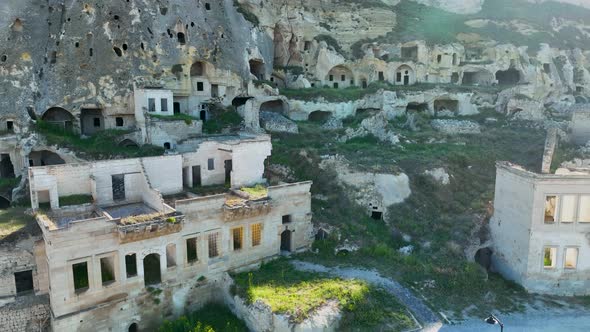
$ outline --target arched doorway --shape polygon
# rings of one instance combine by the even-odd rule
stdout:
[[[427,103],[420,103],[412,102],[408,104],[406,108],[406,113],[410,113],[414,112],[415,113],[419,113],[423,112],[428,111],[429,108]]]
[[[70,112],[60,107],[51,107],[43,114],[42,119],[44,121],[51,124],[56,125],[64,129],[69,130],[73,129],[73,122],[75,118]]]
[[[148,255],[143,259],[144,277],[144,282],[146,286],[153,285],[161,283],[160,254],[153,253]]]
[[[334,88],[346,88],[354,85],[354,79],[352,71],[348,68],[342,65],[337,65],[330,70],[325,80],[326,84]]]
[[[448,98],[439,98],[434,101],[434,108],[435,112],[438,112],[449,111],[455,114],[457,114],[459,110],[459,101]]]
[[[409,85],[414,84],[415,80],[414,75],[414,71],[410,66],[406,65],[401,65],[396,71],[396,84]]]
[[[0,154],[0,179],[5,178],[14,178],[15,176],[14,167],[9,154]]]
[[[0,210],[9,208],[11,203],[10,202],[8,199],[2,196],[0,196]]]
[[[477,251],[474,258],[477,263],[488,271],[490,270],[492,262],[492,259],[491,259],[493,252],[489,247],[485,247],[487,248],[482,248]]]
[[[192,64],[190,71],[190,76],[193,77],[198,77],[205,76],[206,74],[206,67],[205,63],[201,61],[198,61]]]
[[[128,331],[129,332],[136,332],[140,331],[138,329],[138,325],[137,323],[133,323],[129,326]]]
[[[519,71],[514,68],[511,68],[505,71],[497,71],[495,75],[499,85],[515,85],[519,83],[521,79],[521,76]]]
[[[308,119],[308,121],[323,123],[327,121],[332,115],[332,113],[327,111],[321,111],[317,110],[319,111],[315,111],[309,114]]]
[[[280,249],[281,251],[290,252],[292,251],[291,240],[292,236],[292,231],[288,230],[286,230],[281,233],[281,244]]]
[[[260,107],[260,112],[269,112],[278,113],[287,116],[288,112],[286,104],[281,100],[279,99],[280,100],[275,100],[264,102]]]
[[[256,79],[260,80],[264,80],[265,78],[265,72],[264,63],[260,60],[254,60],[254,59],[249,61],[250,73],[256,77]]]
[[[122,147],[133,148],[139,148],[138,144],[133,141],[134,140],[129,139],[125,139],[118,144],[118,145]]]
[[[65,164],[65,161],[57,154],[53,152],[46,150],[42,150],[40,151],[34,151],[29,154],[29,166],[43,166],[58,165]]]

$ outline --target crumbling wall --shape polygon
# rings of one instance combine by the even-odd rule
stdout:
[[[49,326],[50,311],[49,300],[49,296],[29,296],[24,298],[20,298],[15,302],[4,306],[0,306],[0,331],[11,332],[36,331],[42,331]]]

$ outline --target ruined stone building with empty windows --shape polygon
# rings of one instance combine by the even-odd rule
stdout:
[[[12,267],[13,271],[3,278],[0,296],[7,301],[15,300],[24,289],[35,294],[34,298],[48,297],[49,309],[46,315],[54,331],[133,331],[152,328],[164,319],[177,317],[187,310],[195,309],[210,301],[222,301],[221,292],[225,273],[251,267],[282,252],[305,250],[310,246],[312,238],[310,182],[263,187],[264,160],[271,154],[270,136],[245,135],[203,140],[196,152],[157,157],[35,167],[29,168],[31,201],[42,233],[29,258],[29,265]],[[89,202],[66,206],[72,197],[90,197]],[[199,187],[220,185],[219,191],[203,194],[199,193]]]
[[[543,174],[531,172],[512,164],[502,162],[497,164],[496,188],[494,206],[494,215],[489,225],[493,239],[493,266],[507,278],[522,284],[530,292],[564,295],[590,295],[590,245],[588,237],[590,230],[590,172],[588,168],[578,168],[560,169],[554,174]]]

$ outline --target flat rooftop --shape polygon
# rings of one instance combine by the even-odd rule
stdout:
[[[36,215],[41,224],[50,230],[55,230],[67,228],[74,223],[97,221],[106,221],[115,222],[119,225],[141,224],[146,222],[157,221],[176,214],[176,210],[167,205],[164,205],[164,211],[158,211],[145,204],[141,203],[129,203],[106,207],[99,207],[89,204],[77,206],[71,206],[45,212],[41,212]]]
[[[142,203],[131,203],[133,204],[128,204],[116,206],[102,208],[106,213],[114,219],[119,219],[136,216],[145,215],[149,215],[154,214],[159,212]]]

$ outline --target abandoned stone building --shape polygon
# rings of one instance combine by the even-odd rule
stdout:
[[[220,289],[225,272],[251,267],[282,252],[300,251],[309,248],[312,239],[310,182],[256,188],[263,191],[255,195],[239,189],[266,182],[263,176],[264,162],[271,152],[270,138],[264,135],[220,138],[205,142],[196,152],[158,157],[36,167],[29,168],[31,200],[34,209],[45,206],[36,217],[43,236],[34,243],[27,264],[8,267],[0,296],[7,303],[18,300],[25,294],[32,301],[48,297],[49,309],[40,310],[42,319],[49,317],[53,331],[134,331],[153,328],[164,319],[176,317],[188,310],[195,309],[210,301],[222,301]],[[35,316],[11,317],[12,322],[0,321],[0,329],[11,331],[13,324],[33,326]],[[234,190],[220,189],[217,194],[205,195],[193,194],[191,188],[226,184]],[[65,206],[68,197],[88,197],[88,202]]]
[[[505,277],[521,284],[530,292],[562,295],[590,295],[590,246],[586,235],[590,232],[590,174],[587,169],[560,169],[556,174],[534,173],[519,166],[500,161],[497,165],[496,187],[494,205],[494,215],[489,224],[493,240],[493,267]]]

